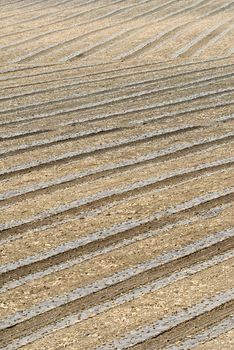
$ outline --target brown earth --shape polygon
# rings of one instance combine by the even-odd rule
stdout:
[[[165,349],[228,350],[233,347],[233,263],[234,259],[233,198],[233,69],[233,2],[226,0],[62,0],[0,0],[0,231],[0,349],[57,350]]]

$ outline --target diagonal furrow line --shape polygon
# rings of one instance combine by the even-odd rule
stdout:
[[[131,120],[129,124],[135,125],[144,123],[145,124],[150,124],[156,122],[160,120],[164,120],[179,116],[182,116],[189,113],[199,112],[211,109],[215,109],[217,110],[224,107],[233,105],[234,104],[234,100],[225,103],[209,104],[201,107],[197,107],[184,110],[179,112],[169,113],[165,113],[161,115],[154,117],[149,117],[137,120],[132,121]],[[70,125],[68,124],[75,125],[79,123],[79,122],[76,123],[74,122],[63,123],[63,125]],[[217,119],[216,122],[222,121],[221,119]]]
[[[132,88],[135,92],[135,87],[143,85],[153,85],[159,81],[170,80],[175,77],[190,75],[194,72],[190,71],[191,72],[168,76],[161,79],[149,79],[145,80],[118,86],[116,88],[96,90],[88,93],[83,93],[57,99],[51,99],[48,101],[30,104],[14,108],[6,109],[1,109],[0,114],[13,113],[13,112],[22,111],[39,107],[50,105],[57,103],[61,103],[69,101],[75,101],[81,98],[100,95],[107,94],[115,92],[119,92],[127,88]],[[140,96],[143,96],[160,92],[164,92],[176,89],[184,88],[197,87],[202,87],[207,85],[207,84],[233,77],[234,73],[230,71],[230,73],[216,75],[212,74],[211,76],[195,79],[186,83],[181,83],[173,85],[171,83],[162,88],[160,87],[149,91],[141,89],[140,93],[138,92],[131,93],[131,89],[128,93],[128,95],[121,96],[114,99],[113,100],[114,103],[117,98],[117,101],[124,101],[128,98],[132,98]],[[85,106],[84,104],[79,107]],[[70,88],[72,85],[70,83]],[[194,71],[195,73],[198,71]],[[146,86],[147,90],[148,86]]]
[[[55,178],[49,181],[39,183],[5,192],[0,195],[0,204],[7,205],[13,201],[15,203],[18,201],[44,192],[43,190],[53,192],[64,187],[76,185],[76,184],[97,179],[105,176],[110,176],[117,172],[122,173],[131,169],[135,169],[140,166],[144,166],[148,164],[155,164],[159,162],[180,158],[189,154],[193,154],[198,152],[202,152],[207,149],[220,145],[233,142],[234,137],[233,133],[216,138],[202,139],[192,143],[184,143],[180,144],[176,147],[171,147],[157,151],[151,152],[135,159],[126,159],[121,162],[98,167],[93,170],[82,171],[77,173],[68,175],[63,177]]]
[[[25,5],[18,7],[20,6],[17,6],[17,10],[21,10],[22,8],[29,7],[31,8],[31,6],[36,4],[38,3],[45,2],[45,0],[40,0],[38,1],[33,1],[32,3]],[[50,8],[54,8],[58,6],[60,6],[66,3],[73,1],[74,0],[60,0],[58,3],[58,4],[51,6],[46,6],[47,11]],[[12,14],[9,15],[9,10],[7,11],[8,15],[4,17],[0,17],[0,20],[5,19],[12,18]],[[25,13],[24,11],[25,14],[37,11],[45,8],[43,7],[40,9],[33,9],[26,12],[24,9]],[[23,22],[17,22],[19,23],[14,23],[16,24],[25,23]],[[4,29],[6,27],[1,27],[0,29]],[[15,14],[14,16],[16,16]]]
[[[169,128],[162,130],[158,131],[154,131],[142,134],[138,136],[132,136],[121,140],[111,141],[110,143],[96,147],[92,147],[78,151],[68,152],[58,156],[52,156],[46,159],[32,161],[27,163],[20,164],[13,167],[7,168],[0,172],[0,178],[3,179],[7,178],[15,174],[20,174],[27,173],[29,169],[39,169],[57,164],[70,162],[72,160],[81,159],[90,155],[104,153],[108,151],[118,149],[127,145],[135,145],[146,142],[163,137],[176,135],[187,131],[203,129],[205,127],[199,126],[187,126],[180,128]],[[225,135],[228,136],[233,136],[232,132]]]
[[[131,288],[131,284],[130,280],[139,280],[142,275],[142,285],[145,284],[145,278],[143,276],[149,271],[157,272],[158,267],[163,267],[167,270],[166,265],[168,264],[173,273],[178,269],[175,265],[173,272],[173,263],[181,259],[188,258],[193,255],[198,255],[202,253],[203,256],[206,250],[212,254],[207,254],[207,258],[211,258],[215,247],[228,244],[228,249],[230,249],[230,243],[233,239],[234,235],[234,229],[229,229],[227,230],[218,232],[179,249],[166,253],[148,261],[139,264],[132,268],[118,272],[113,275],[94,282],[88,285],[76,289],[67,294],[56,297],[51,300],[47,300],[27,310],[16,312],[14,315],[7,317],[0,322],[0,330],[3,331],[16,325],[50,311],[58,308],[64,305],[69,304],[103,290],[113,287],[118,284],[125,282],[125,290],[121,292],[126,292]],[[206,260],[206,257],[202,256],[202,260]],[[225,246],[225,250],[220,254],[224,253],[227,249]],[[191,259],[196,261],[201,259],[201,256],[200,259]],[[150,283],[150,278],[146,281]],[[108,294],[105,299],[109,299]],[[118,296],[118,291],[116,290]]]
[[[170,315],[148,326],[143,327],[137,330],[133,331],[124,337],[114,341],[106,345],[96,348],[96,350],[122,350],[132,348],[136,345],[141,343],[151,338],[155,338],[161,334],[166,332],[180,324],[187,321],[192,320],[197,317],[203,314],[207,313],[220,306],[233,301],[234,297],[234,289],[232,289],[214,296],[211,299],[205,300],[200,303],[193,306],[186,310],[184,310],[175,315]]]
[[[194,56],[198,56],[199,55],[205,51],[206,51],[208,47],[214,44],[219,41],[227,34],[232,31],[234,26],[230,25],[232,26],[229,28],[224,29],[223,31],[209,40],[206,45],[204,45],[199,49],[198,49],[194,55]]]
[[[99,192],[94,195],[71,202],[66,205],[61,205],[28,218],[24,220],[16,221],[1,225],[1,230],[3,238],[10,235],[13,233],[15,235],[29,229],[31,230],[45,225],[50,224],[54,221],[63,220],[71,216],[77,215],[79,213],[87,213],[94,208],[100,208],[114,202],[127,200],[139,197],[144,191],[144,194],[148,192],[160,192],[167,188],[177,187],[179,183],[183,183],[191,181],[195,178],[201,178],[205,176],[209,176],[220,171],[225,171],[233,167],[232,159],[227,159],[223,161],[213,162],[213,163],[200,168],[198,167],[192,170],[186,172],[180,171],[175,172],[157,178],[153,178],[138,182],[132,185],[124,186],[120,188],[103,191]],[[71,248],[71,241],[68,245],[68,251],[90,244],[116,234],[115,230],[111,230],[109,233],[103,232],[104,231],[96,233],[91,237],[82,238],[75,242],[75,246]],[[123,225],[127,230],[132,228],[132,222]],[[61,252],[59,247],[55,255]],[[157,213],[157,219],[162,215]],[[116,230],[119,231],[119,225]],[[45,257],[43,254],[43,260]]]
[[[136,299],[140,296],[148,292],[152,292],[156,291],[177,281],[179,281],[196,273],[225,261],[233,257],[233,253],[228,252],[223,254],[216,256],[204,262],[195,264],[190,267],[184,269],[179,272],[175,272],[167,277],[161,278],[155,282],[150,283],[145,285],[146,286],[136,288],[121,296],[115,298],[114,303],[111,301],[103,302],[96,306],[87,309],[78,313],[72,314],[74,315],[64,317],[63,319],[41,328],[38,330],[27,336],[24,336],[16,340],[9,343],[8,346],[4,347],[4,350],[16,350],[21,346],[29,344],[34,341],[42,338],[48,334],[67,327],[71,326],[89,318],[100,314],[111,309],[116,306],[124,304],[126,302],[131,301]],[[227,330],[226,323],[221,323],[223,329]],[[230,317],[226,320],[229,321]]]
[[[23,277],[17,276],[17,280],[13,280],[9,282],[4,283],[4,286],[0,288],[0,293],[4,293],[9,290],[13,289],[17,287],[51,274],[69,268],[86,261],[96,257],[119,249],[135,243],[150,238],[155,237],[162,234],[169,229],[184,224],[190,224],[195,222],[198,220],[203,220],[202,212],[193,217],[189,219],[183,219],[183,215],[179,212],[182,218],[178,218],[172,220],[168,222],[163,224],[161,228],[153,230],[148,231],[144,233],[137,234],[132,237],[121,240],[116,243],[107,245],[108,246],[99,247],[95,250],[74,258],[69,258],[69,256],[65,262],[55,262],[54,265],[46,267],[47,266],[43,265],[40,271],[35,271],[31,272],[29,271],[24,273]],[[218,212],[230,206],[230,204],[225,204],[225,205],[213,207],[212,209],[208,210],[208,214],[210,213],[215,216],[217,211]],[[18,260],[18,264],[17,268],[30,265],[30,256],[25,259]],[[117,229],[117,234],[120,228],[118,225],[117,227],[113,226],[111,229],[112,231]],[[126,222],[124,227],[123,225],[121,229],[126,229]],[[139,223],[140,222],[136,222],[136,228]],[[39,262],[40,258],[38,254]]]
[[[218,24],[219,25],[216,24],[210,28],[209,28],[204,31],[190,42],[172,55],[172,58],[184,57],[189,54],[192,53],[196,52],[196,48],[198,47],[198,50],[202,44],[208,39],[214,37],[212,36],[216,36],[219,31],[226,28],[227,24],[231,23],[229,18],[229,20],[225,20]]]
[[[0,141],[12,140],[24,137],[26,137],[34,135],[43,134],[51,131],[54,129],[50,129],[46,128],[47,129],[34,129],[30,131],[23,131],[8,133],[0,133]]]
[[[124,127],[110,127],[92,128],[91,130],[80,132],[57,136],[49,140],[48,139],[44,140],[35,141],[29,144],[24,144],[19,147],[9,148],[9,147],[4,151],[0,152],[0,158],[5,157],[11,156],[19,153],[26,152],[30,150],[34,150],[42,147],[46,147],[59,144],[68,142],[72,140],[78,140],[91,137],[92,136],[109,134],[110,133],[118,131],[122,131],[131,128],[127,126]],[[16,138],[13,135],[12,138]],[[20,136],[16,137],[17,138]]]
[[[234,316],[230,316],[232,317],[228,317],[221,322],[213,326],[208,328],[208,330],[198,334],[191,338],[181,343],[183,344],[175,345],[166,348],[165,350],[190,350],[195,347],[202,344],[208,340],[210,341],[227,332],[234,329]]]
[[[87,79],[88,80],[81,80],[75,83],[71,82],[67,84],[57,85],[50,88],[43,89],[12,95],[4,96],[0,97],[0,101],[5,101],[14,99],[20,97],[32,96],[40,93],[44,93],[52,91],[56,88],[56,90],[63,89],[67,87],[79,87],[85,84],[91,84],[95,82],[105,81],[112,80],[116,77],[111,76],[97,79],[91,81]],[[219,66],[216,65],[211,67],[206,68],[202,68],[186,71],[181,72],[164,76],[157,78],[151,79],[147,82],[152,82],[163,81],[172,78],[186,76],[192,73],[208,72],[217,69],[222,69],[234,67],[232,63],[231,64],[227,64]],[[131,73],[118,74],[118,78],[125,78],[133,76],[138,76],[165,70],[168,70],[169,66],[165,68],[148,70],[145,71],[143,70]],[[126,87],[144,84],[148,80],[143,80],[141,81],[137,81],[133,83],[129,83],[128,85],[123,85]],[[78,77],[73,77],[59,80],[56,79],[51,81],[46,80],[47,84],[56,81],[73,80]],[[184,66],[196,65],[196,63],[191,63]],[[106,90],[97,90],[95,93],[102,92]],[[108,90],[111,91],[115,91],[116,87]],[[176,68],[181,66],[172,66],[169,68]],[[44,81],[37,83],[40,84],[44,84]],[[29,83],[29,87],[34,84]],[[18,88],[13,86],[12,86],[9,88]],[[79,75],[79,79],[83,77]],[[134,68],[133,66],[129,69]],[[101,72],[97,74],[102,74]],[[21,85],[24,86],[24,84]]]
[[[204,197],[199,197],[159,212],[144,219],[124,222],[120,225],[118,224],[106,229],[89,234],[76,240],[67,242],[53,249],[39,253],[33,256],[28,256],[17,261],[9,263],[0,267],[1,275],[0,279],[3,287],[0,290],[0,294],[9,289],[15,288],[28,282],[68,268],[81,263],[95,257],[152,237],[156,236],[169,228],[179,224],[186,224],[191,223],[197,220],[202,220],[201,216],[198,217],[197,210],[203,210],[204,206],[208,212],[214,210],[214,204],[221,204],[223,207],[229,205],[228,201],[232,201],[233,197],[233,192],[227,191],[219,194],[224,195],[223,198],[214,193],[204,199]],[[192,215],[195,211],[196,217],[192,219],[187,219],[188,214]],[[37,228],[35,231],[31,231],[31,233],[38,232]],[[224,201],[228,202],[224,205]],[[217,206],[218,210],[221,206]]]
[[[85,122],[95,120],[106,120],[118,116],[125,116],[134,113],[143,111],[147,111],[166,107],[179,105],[184,103],[202,99],[208,97],[219,96],[228,94],[234,91],[233,87],[226,88],[202,92],[201,93],[193,94],[187,97],[183,97],[172,101],[166,101],[159,103],[149,105],[142,107],[126,109],[122,112],[109,112],[109,113],[91,116],[87,118],[80,118],[79,122]],[[53,112],[48,113],[36,114],[30,117],[22,118],[17,118],[13,120],[0,122],[0,125],[11,125],[17,123],[23,123],[31,121],[40,120],[53,117],[58,117],[65,114],[67,115],[74,112],[91,110],[96,108],[110,105],[113,106],[112,104],[127,101],[133,99],[136,101],[139,99],[141,100],[143,96],[149,96],[153,94],[157,94],[159,91],[159,89],[153,89],[151,91],[133,94],[126,96],[119,97],[111,99],[107,99],[96,103],[91,103],[77,107],[61,109]]]
[[[171,5],[171,4],[176,2],[176,0],[170,0],[164,4],[159,6],[154,7],[151,9],[138,15],[132,17],[127,19],[128,20],[121,21],[114,24],[108,25],[108,26],[92,30],[88,32],[87,32],[83,35],[76,38],[78,40],[90,34],[97,33],[97,32],[116,27],[117,26],[127,23],[130,21],[146,16],[152,13],[157,12]],[[35,40],[50,34],[59,33],[63,32],[72,28],[76,28],[83,25],[92,23],[94,21],[96,21],[100,19],[96,18],[91,22],[79,24],[77,25],[66,27],[62,29],[53,30],[49,32],[34,36],[34,37],[30,38],[30,42],[28,39],[27,43],[28,43]],[[1,37],[8,37],[12,35],[15,35],[15,33],[9,33],[11,34],[7,34],[0,36]],[[19,32],[20,33],[24,33],[28,31],[31,31],[31,29],[27,29]],[[42,25],[35,28],[38,29],[45,25]],[[111,13],[108,15],[111,16]],[[62,45],[60,44],[59,48]],[[56,46],[57,48],[57,43]]]
[[[116,60],[121,59],[128,59],[134,57],[139,54],[141,53],[150,47],[159,44],[178,31],[182,30],[183,31],[188,27],[186,26],[190,26],[197,22],[201,17],[199,17],[194,20],[187,22],[181,25],[181,24],[172,29],[163,31],[163,32],[158,33],[155,37],[155,35],[132,49],[132,50],[122,53],[115,57]],[[188,12],[192,9],[203,8],[201,7],[207,6],[207,2],[210,2],[210,0],[199,0],[194,4],[174,12],[174,13],[166,15],[162,17],[158,20],[159,22],[165,20],[163,19],[169,18],[175,16],[180,13]]]
[[[224,11],[231,8],[231,6],[232,8],[234,4],[233,0],[232,0],[226,4],[222,5],[216,9],[212,10],[207,13],[204,14],[204,18],[212,15],[212,16],[222,11]]]
[[[189,66],[195,66],[199,64],[209,64],[215,62],[217,65],[217,62],[221,61],[221,63],[231,59],[231,55],[229,56],[224,56],[216,58],[211,58],[207,60],[201,60],[203,61],[195,60],[177,64],[172,64],[174,61],[170,59],[169,60],[150,63],[129,65],[121,68],[119,67],[111,69],[100,71],[91,72],[87,74],[79,75],[79,77],[89,77],[109,73],[118,73],[122,71],[128,71],[132,69],[141,68],[140,74],[145,67],[156,66],[164,66],[157,69],[153,68],[155,72],[156,71],[162,71],[167,70],[173,68],[177,68]],[[42,68],[53,67],[53,71],[42,72],[24,75],[15,76],[7,77],[0,78],[0,81],[4,81],[13,80],[23,79],[45,75],[48,79],[49,74],[59,73],[63,72],[80,70],[99,67],[100,66],[116,66],[116,63],[110,62],[106,62],[102,64],[84,65],[77,66],[61,67],[61,65],[55,64],[48,64],[41,66],[33,66],[10,69],[5,69],[0,72],[0,74],[5,74],[14,72],[18,71],[22,71],[35,69]],[[6,89],[16,87],[14,85],[4,88]],[[59,80],[48,80],[46,81],[50,82]],[[145,70],[146,73],[152,70]],[[113,76],[109,78],[113,80]],[[44,80],[40,82],[37,83],[42,83]],[[135,74],[135,70],[134,73],[129,74]]]
[[[83,15],[91,12],[100,9],[113,5],[117,3],[123,2],[125,0],[116,0],[111,2],[113,3],[111,4],[103,5],[87,10],[80,12],[80,11],[74,14],[68,16],[63,19],[63,21],[69,19],[71,19],[79,17]],[[42,14],[32,18],[32,17],[26,20],[15,22],[14,25],[22,24],[25,23],[32,22],[40,18],[51,16],[53,16],[58,13],[61,13],[61,10],[57,10],[59,11],[48,13]],[[6,45],[0,46],[0,49],[4,49],[14,47],[15,45],[15,43],[11,43]],[[55,20],[57,21],[49,22],[46,26],[58,23],[60,23],[61,20]],[[66,0],[62,3],[60,0],[60,4],[64,4],[65,3],[70,1],[72,0]],[[0,30],[4,29],[8,27],[8,25],[6,26],[0,27]],[[21,40],[22,45],[25,41],[26,40]],[[47,5],[46,9],[48,10],[49,7]],[[73,9],[77,7],[72,7]],[[27,13],[31,12],[33,11],[29,11]],[[12,16],[8,16],[11,18],[12,18]],[[18,43],[17,41],[16,44]]]

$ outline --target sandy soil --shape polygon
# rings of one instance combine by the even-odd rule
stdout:
[[[94,0],[36,0],[0,0],[0,256],[0,348],[7,350],[21,349],[34,350],[125,350],[231,349],[233,341],[233,309],[234,305],[233,278],[234,249],[233,210],[233,153],[234,149],[233,118],[233,2],[226,0]]]

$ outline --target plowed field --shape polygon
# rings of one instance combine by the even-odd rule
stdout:
[[[234,1],[220,0],[0,0],[0,265],[0,349],[45,350],[163,350],[231,350],[234,346],[234,186],[234,65],[233,46],[234,38]]]

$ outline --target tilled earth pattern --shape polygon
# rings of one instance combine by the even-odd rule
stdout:
[[[234,156],[234,1],[226,0],[0,0],[0,265],[0,350],[11,350],[230,350],[234,349],[234,190],[233,184]]]

